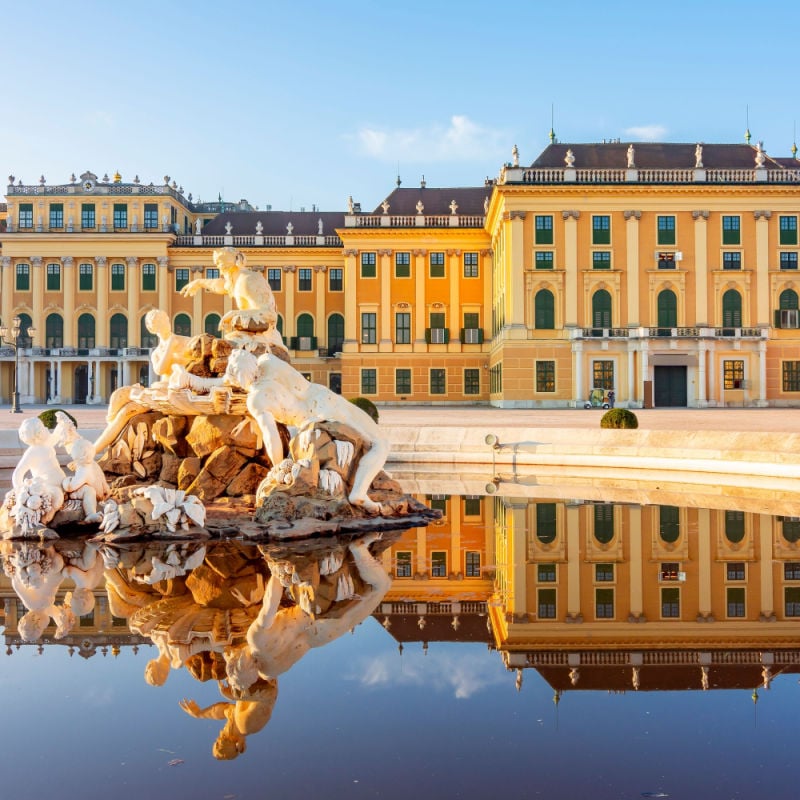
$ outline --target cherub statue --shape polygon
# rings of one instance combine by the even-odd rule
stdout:
[[[70,498],[81,502],[84,513],[84,522],[89,523],[94,523],[102,521],[102,514],[98,513],[97,504],[107,498],[110,494],[110,488],[101,467],[94,459],[95,453],[95,445],[84,438],[79,438],[71,444],[68,451],[73,460],[68,466],[73,475],[64,479],[62,485],[64,490],[69,493]]]
[[[145,324],[149,332],[158,337],[159,343],[151,350],[150,358],[153,369],[164,382],[169,378],[173,365],[178,364],[183,366],[189,363],[192,356],[192,337],[177,334],[172,331],[169,318],[166,312],[160,309],[153,309],[145,317]]]
[[[352,403],[319,384],[309,382],[289,364],[270,354],[264,354],[258,358],[241,349],[236,349],[229,356],[225,377],[221,378],[201,378],[180,370],[173,371],[171,386],[186,386],[201,390],[220,385],[238,386],[247,392],[247,409],[261,431],[268,457],[275,467],[283,461],[283,445],[276,422],[299,428],[313,422],[333,421],[345,424],[361,437],[364,449],[356,469],[348,499],[351,504],[363,507],[368,513],[381,514],[381,505],[369,498],[368,491],[374,479],[384,466],[388,453],[388,442],[381,434],[377,424],[362,410]]]

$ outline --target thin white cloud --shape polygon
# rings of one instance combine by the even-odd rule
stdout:
[[[115,126],[115,121],[113,115],[109,112],[102,110],[96,110],[90,113],[90,124],[111,128]]]
[[[636,126],[625,129],[625,134],[632,139],[643,141],[659,141],[664,139],[667,133],[667,127],[657,124],[650,124],[652,125]]]
[[[489,156],[500,157],[504,149],[508,149],[508,140],[505,133],[499,130],[484,127],[474,122],[464,115],[453,115],[447,125],[433,124],[425,128],[391,130],[368,127],[361,128],[353,137],[364,155],[378,160],[389,161],[418,162],[472,160]]]
[[[440,691],[452,691],[457,699],[466,699],[486,688],[503,682],[504,672],[495,661],[484,656],[464,655],[456,658],[450,654],[441,653],[424,656],[420,653],[405,653],[401,659],[394,655],[377,657],[357,665],[349,677],[365,686],[374,688],[387,686],[424,685]]]

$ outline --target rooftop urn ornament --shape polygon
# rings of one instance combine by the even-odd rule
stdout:
[[[575,158],[573,151],[570,148],[566,152],[564,160],[567,168],[574,168]]]
[[[764,166],[765,160],[766,155],[763,149],[763,142],[759,141],[756,146],[755,161],[756,168],[760,168]]]
[[[633,144],[630,144],[627,149],[627,169],[635,169],[635,159],[634,161],[635,150]]]
[[[74,173],[75,172],[73,172],[70,177],[70,183],[75,183],[77,179]]]
[[[286,228],[288,237],[292,235],[293,227],[294,227],[292,223],[288,221]]]
[[[102,181],[106,183],[109,182],[109,178],[107,173],[105,173],[103,177]]]
[[[421,200],[418,200],[416,207],[417,214],[420,215],[422,214],[424,210],[424,206]]]
[[[703,163],[702,159],[703,153],[703,146],[701,143],[697,143],[695,150],[695,169],[703,169]]]
[[[133,183],[138,185],[140,183],[140,179],[138,175],[138,174],[134,176]]]
[[[231,235],[232,233],[233,228],[229,220],[225,225],[225,231],[226,235]]]
[[[45,176],[43,175],[41,175],[39,181],[40,184],[43,185],[46,183]]]
[[[165,175],[163,179],[164,180],[164,184],[168,186],[170,181],[170,177],[169,175]]]
[[[177,190],[178,186],[177,187],[177,182],[174,180],[173,179],[171,186],[171,187],[173,190]]]
[[[13,175],[9,175],[8,178],[8,183],[9,185],[13,185],[15,178],[15,176]]]
[[[515,144],[512,149],[512,155],[513,163],[512,161],[514,167],[519,167],[519,151],[517,145]]]
[[[454,198],[450,203],[449,207],[451,212],[451,215],[455,215],[459,206],[457,204]]]
[[[256,234],[259,235],[259,236],[263,234],[263,225],[261,221],[262,220],[258,220],[256,224]]]
[[[384,215],[388,214],[390,206],[390,205],[387,199],[386,199],[382,202],[381,206],[383,210]]]
[[[116,183],[120,183],[122,182],[122,178],[121,174],[118,170],[114,175],[113,182]]]

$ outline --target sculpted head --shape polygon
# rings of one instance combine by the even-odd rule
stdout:
[[[149,332],[163,338],[170,333],[171,329],[167,313],[161,309],[152,309],[145,317],[145,326]]]
[[[50,621],[50,617],[48,613],[44,611],[27,611],[18,622],[18,631],[22,640],[26,642],[30,642],[37,641],[42,635]]]
[[[215,266],[223,272],[234,272],[239,269],[244,267],[246,263],[246,257],[244,253],[232,247],[225,247],[214,251],[212,256]]]
[[[79,617],[89,614],[93,609],[95,605],[95,598],[91,590],[84,587],[74,589],[68,600],[68,604],[74,613]]]
[[[69,447],[69,453],[72,458],[77,464],[82,465],[88,464],[94,461],[94,444],[83,438],[79,438]]]
[[[48,431],[42,422],[38,417],[33,417],[23,421],[19,430],[19,437],[24,444],[31,445],[43,443],[48,438]]]
[[[258,374],[258,361],[254,355],[242,349],[236,349],[229,355],[225,379],[227,383],[240,387],[246,390],[255,382]]]

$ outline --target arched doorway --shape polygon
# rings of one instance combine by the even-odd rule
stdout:
[[[88,366],[83,364],[76,367],[74,373],[74,385],[73,392],[74,396],[73,401],[76,404],[86,404],[88,393]]]

